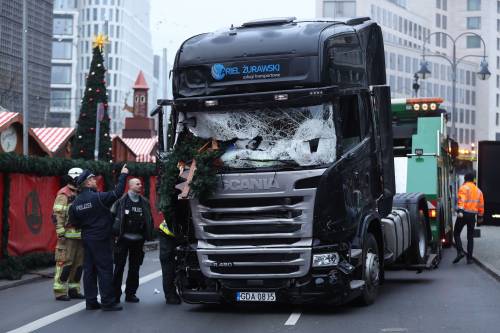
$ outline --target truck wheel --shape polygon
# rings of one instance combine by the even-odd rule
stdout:
[[[418,219],[412,223],[412,241],[410,250],[410,254],[413,264],[422,264],[426,263],[429,247],[429,242],[426,227],[426,221],[424,211],[421,209],[419,209],[418,214]]]
[[[379,251],[377,241],[372,233],[367,233],[364,240],[362,258],[363,262],[362,269],[362,278],[365,284],[362,294],[359,299],[362,305],[368,305],[373,304],[377,296],[380,282],[381,267],[380,269]]]

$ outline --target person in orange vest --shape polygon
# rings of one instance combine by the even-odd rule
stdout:
[[[474,183],[474,173],[467,173],[464,178],[465,182],[459,189],[458,194],[457,217],[454,232],[454,238],[457,252],[457,256],[453,261],[454,264],[458,263],[465,255],[463,249],[460,235],[465,225],[467,226],[467,264],[472,264],[473,244],[473,234],[476,221],[476,216],[478,224],[481,224],[483,220],[484,210],[484,201],[482,192]]]

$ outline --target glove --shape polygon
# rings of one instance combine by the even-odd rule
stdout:
[[[477,224],[479,225],[483,224],[484,221],[483,216],[478,216],[477,219]]]

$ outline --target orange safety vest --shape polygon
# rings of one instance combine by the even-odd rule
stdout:
[[[472,182],[466,182],[459,188],[458,195],[458,210],[462,210],[465,212],[477,214],[482,217],[484,213],[484,202],[483,195],[480,189]]]

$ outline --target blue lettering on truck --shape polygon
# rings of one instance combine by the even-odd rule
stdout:
[[[228,76],[233,76],[233,79],[244,79],[242,80],[265,78],[275,78],[281,76],[281,65],[276,63],[272,64],[246,65],[248,64],[237,66],[227,66],[221,63],[217,63],[212,65],[211,70],[211,74],[213,78],[217,81],[221,81]],[[270,74],[268,75],[261,75],[263,74]]]

